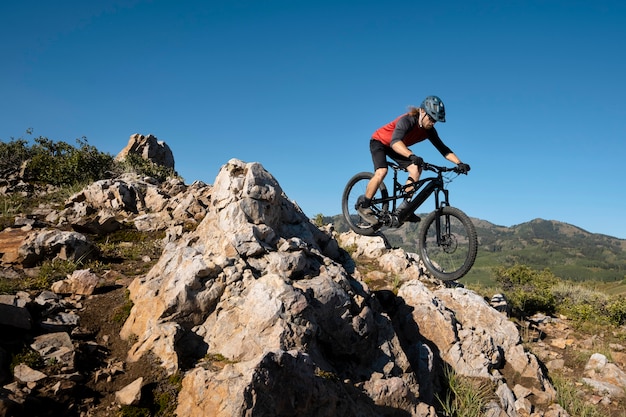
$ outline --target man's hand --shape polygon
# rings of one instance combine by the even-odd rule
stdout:
[[[467,164],[460,162],[462,163],[457,164],[457,166],[459,173],[463,174],[467,174],[470,170],[470,166]]]
[[[414,155],[416,154],[412,154],[409,156],[409,160],[410,160],[412,164],[414,164],[419,167],[422,167],[424,163],[423,159],[421,157]]]

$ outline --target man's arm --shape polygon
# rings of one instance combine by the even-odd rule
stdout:
[[[462,161],[452,152],[445,156],[446,159],[458,165]]]

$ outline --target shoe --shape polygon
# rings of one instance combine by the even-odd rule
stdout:
[[[361,204],[365,196],[361,196],[358,200],[356,209],[361,217],[367,222],[372,225],[378,224],[378,219],[373,210],[369,206],[365,207]]]
[[[396,217],[401,218],[406,210],[407,210],[409,203],[406,199],[397,207],[396,212]],[[411,222],[415,223],[421,221],[421,218],[414,213],[411,213],[407,218],[402,221],[405,222]]]
[[[404,220],[407,222],[409,222],[416,223],[421,221],[421,218],[415,214],[413,213],[410,215],[409,215],[407,219]]]

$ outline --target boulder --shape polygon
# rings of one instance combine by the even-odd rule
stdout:
[[[0,261],[3,266],[32,267],[46,259],[56,259],[72,261],[87,261],[96,257],[98,251],[96,246],[81,233],[45,228],[25,231],[20,229],[6,229],[0,232]]]
[[[170,148],[165,142],[161,141],[151,134],[146,136],[139,134],[134,134],[130,136],[127,146],[116,156],[115,160],[124,160],[128,154],[134,154],[139,156],[144,159],[165,167],[174,169],[174,157]]]

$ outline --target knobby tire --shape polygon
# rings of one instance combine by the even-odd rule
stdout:
[[[427,270],[436,278],[446,281],[457,280],[464,276],[472,267],[476,259],[478,243],[476,230],[469,217],[462,211],[454,207],[446,206],[432,212],[423,220],[419,233],[419,246],[420,256]],[[437,220],[440,220],[441,228],[440,238],[437,240],[436,231]]]
[[[342,212],[343,216],[351,230],[358,234],[362,235],[371,236],[377,234],[382,224],[372,225],[360,217],[356,208],[356,204],[359,197],[365,194],[365,190],[367,185],[374,174],[369,172],[362,172],[353,176],[348,182],[344,190],[342,198]],[[373,198],[387,198],[389,194],[383,182],[380,186]],[[376,213],[381,213],[386,212],[389,202],[374,204],[372,208]]]

